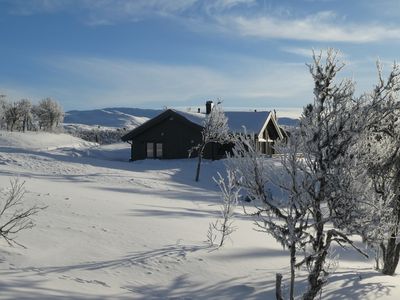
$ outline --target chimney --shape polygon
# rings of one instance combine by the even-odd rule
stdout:
[[[200,107],[199,109],[198,107],[197,112],[200,113],[201,111]]]
[[[214,105],[213,101],[207,101],[206,104],[206,114],[210,114],[212,109]]]

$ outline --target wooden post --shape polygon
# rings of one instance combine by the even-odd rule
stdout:
[[[278,273],[276,273],[276,299],[279,300],[283,300],[281,287],[282,279],[282,274]]]

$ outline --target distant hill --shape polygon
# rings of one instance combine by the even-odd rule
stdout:
[[[278,124],[283,126],[294,127],[300,126],[299,125],[300,120],[286,117],[279,117],[278,120]]]
[[[66,112],[64,120],[64,124],[81,124],[91,126],[98,126],[120,128],[126,127],[127,128],[133,128],[138,126],[162,112],[162,110],[149,109],[129,108],[120,107],[118,108],[109,108],[89,110],[74,110]]]
[[[109,108],[89,110],[74,110],[66,112],[64,120],[64,124],[71,129],[71,124],[79,124],[79,127],[89,129],[95,126],[132,129],[142,124],[148,120],[160,114],[163,110],[119,107],[115,108]],[[300,120],[285,117],[281,117],[277,120],[280,125],[293,127],[298,126]],[[234,112],[231,114],[237,114],[240,112]]]

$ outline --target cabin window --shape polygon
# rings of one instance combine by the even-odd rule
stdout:
[[[146,150],[147,158],[154,158],[154,143],[152,143],[148,142],[147,144],[146,142]]]
[[[156,143],[156,157],[158,158],[162,158],[163,156],[163,144],[161,143]]]

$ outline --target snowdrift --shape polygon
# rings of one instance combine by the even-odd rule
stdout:
[[[8,186],[10,178],[18,177],[25,182],[25,205],[35,203],[49,207],[35,217],[36,227],[20,233],[17,240],[28,248],[10,247],[0,239],[0,299],[275,299],[275,273],[283,273],[285,298],[287,294],[289,271],[289,253],[266,234],[254,231],[253,222],[238,209],[234,224],[238,228],[224,247],[212,252],[205,241],[209,223],[215,221],[220,212],[218,188],[212,178],[216,173],[224,171],[223,161],[206,161],[202,167],[199,184],[194,182],[196,159],[174,160],[147,160],[128,163],[129,144],[98,146],[64,134],[0,132],[0,190]],[[340,256],[340,264],[334,268],[322,293],[322,299],[400,299],[399,277],[384,276],[373,270],[373,258],[366,260],[353,251],[336,248],[336,254]],[[298,270],[297,293],[298,299],[304,287],[305,272]]]

